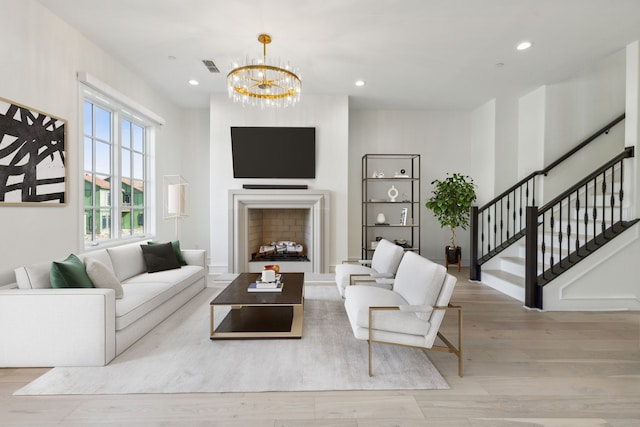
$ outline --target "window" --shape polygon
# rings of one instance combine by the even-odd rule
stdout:
[[[120,205],[120,221],[121,236],[145,235],[144,221],[145,201],[145,144],[145,131],[143,127],[126,119],[121,119],[121,129],[120,163],[122,199]]]
[[[146,214],[149,204],[147,195],[151,184],[148,179],[150,133],[152,125],[130,112],[128,108],[119,106],[117,102],[109,99],[101,94],[97,95],[85,89],[83,104],[84,161],[83,174],[84,198],[84,214],[83,231],[85,244],[95,245],[105,241],[110,241],[144,235],[150,233],[144,219],[150,217]]]

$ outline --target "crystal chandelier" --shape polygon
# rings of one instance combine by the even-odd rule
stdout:
[[[286,107],[294,104],[300,100],[301,82],[297,70],[289,65],[278,62],[267,62],[266,53],[266,45],[271,43],[271,37],[265,33],[258,36],[258,42],[263,43],[263,58],[255,60],[246,59],[245,63],[234,62],[231,66],[227,78],[229,96],[233,101],[247,105],[265,107]]]

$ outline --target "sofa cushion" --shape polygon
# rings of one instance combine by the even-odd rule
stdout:
[[[171,283],[176,294],[180,292],[192,284],[196,280],[205,276],[205,269],[200,266],[194,266],[188,265],[182,267],[179,269],[168,270],[149,274],[149,273],[142,274],[131,278],[124,282],[124,284],[148,284],[152,285],[159,282]]]
[[[19,267],[14,270],[17,284],[19,289],[51,289],[50,275],[51,263],[49,262],[44,262],[42,263]]]
[[[170,242],[172,246],[173,250],[180,265],[183,266],[187,265],[187,263],[182,253],[179,240],[175,240],[175,241]],[[160,244],[159,242],[151,241],[148,242],[149,245],[156,245]]]
[[[369,307],[384,306],[402,306],[407,304],[405,300],[398,294],[390,290],[372,287],[362,286],[349,286],[345,292],[345,306],[354,334],[358,328],[369,329]],[[426,335],[430,329],[430,325],[429,321],[421,319],[414,313],[410,312],[395,310],[389,311],[378,311],[374,312],[373,324],[375,329],[408,334],[419,335]],[[384,325],[383,329],[376,327],[376,325]]]
[[[376,287],[362,286],[348,286],[345,290],[345,308],[349,315],[349,319],[354,319],[355,324],[359,327],[368,328],[369,321],[368,320],[370,306],[395,306],[406,305],[407,303],[400,295],[390,290]]]
[[[193,266],[189,265],[178,269],[154,273],[144,273],[128,279],[122,283],[125,295],[124,299],[116,301],[116,330],[120,330],[130,325],[159,306],[172,297],[190,286],[198,279],[205,276],[205,269],[200,266]]]
[[[180,264],[176,256],[171,243],[160,243],[153,245],[141,245],[144,259],[148,273],[153,273],[180,268]]]
[[[371,268],[375,270],[378,273],[382,273],[391,275],[395,274],[404,255],[404,249],[401,247],[385,239],[381,239],[373,254],[371,262]]]
[[[87,257],[85,260],[86,272],[95,288],[109,288],[115,290],[115,299],[121,299],[123,296],[123,288],[120,282],[110,268],[100,261],[92,257]]]
[[[442,265],[433,262],[413,252],[407,252],[404,257],[402,263],[398,269],[394,283],[394,291],[398,293],[411,305],[434,305],[439,294],[446,275],[446,268]],[[417,284],[415,280],[423,280],[426,282]]]
[[[146,272],[146,267],[140,246],[138,243],[133,245],[127,245],[108,248],[107,251],[110,257],[113,267],[113,271],[120,282],[142,273]]]
[[[114,270],[112,262],[110,257],[106,249],[100,249],[96,250],[93,250],[89,252],[82,254],[77,254],[78,258],[84,262],[86,267],[87,261],[90,258],[100,261],[102,263],[113,272]]]
[[[65,260],[52,262],[50,272],[50,280],[52,288],[89,288],[94,287],[86,272],[84,263],[74,254],[70,254]]]
[[[123,283],[125,297],[116,301],[115,314],[116,317],[115,322],[117,331],[124,329],[155,309],[168,300],[172,298],[175,293],[171,283],[157,281],[153,283]]]

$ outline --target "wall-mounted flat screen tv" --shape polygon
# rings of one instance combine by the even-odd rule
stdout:
[[[296,178],[303,179],[315,178],[316,173],[315,162],[315,127],[231,127],[232,157],[234,178]]]

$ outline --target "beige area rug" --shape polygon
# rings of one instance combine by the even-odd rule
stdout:
[[[209,303],[219,289],[207,288],[105,367],[76,367],[54,368],[16,392],[15,395],[97,394],[228,392],[414,389],[448,389],[448,384],[421,350],[389,345],[374,345],[374,375],[371,379],[367,373],[367,342],[354,339],[340,296],[335,285],[305,285],[305,300],[303,334],[302,339],[242,340],[228,340],[214,341],[209,340]]]

